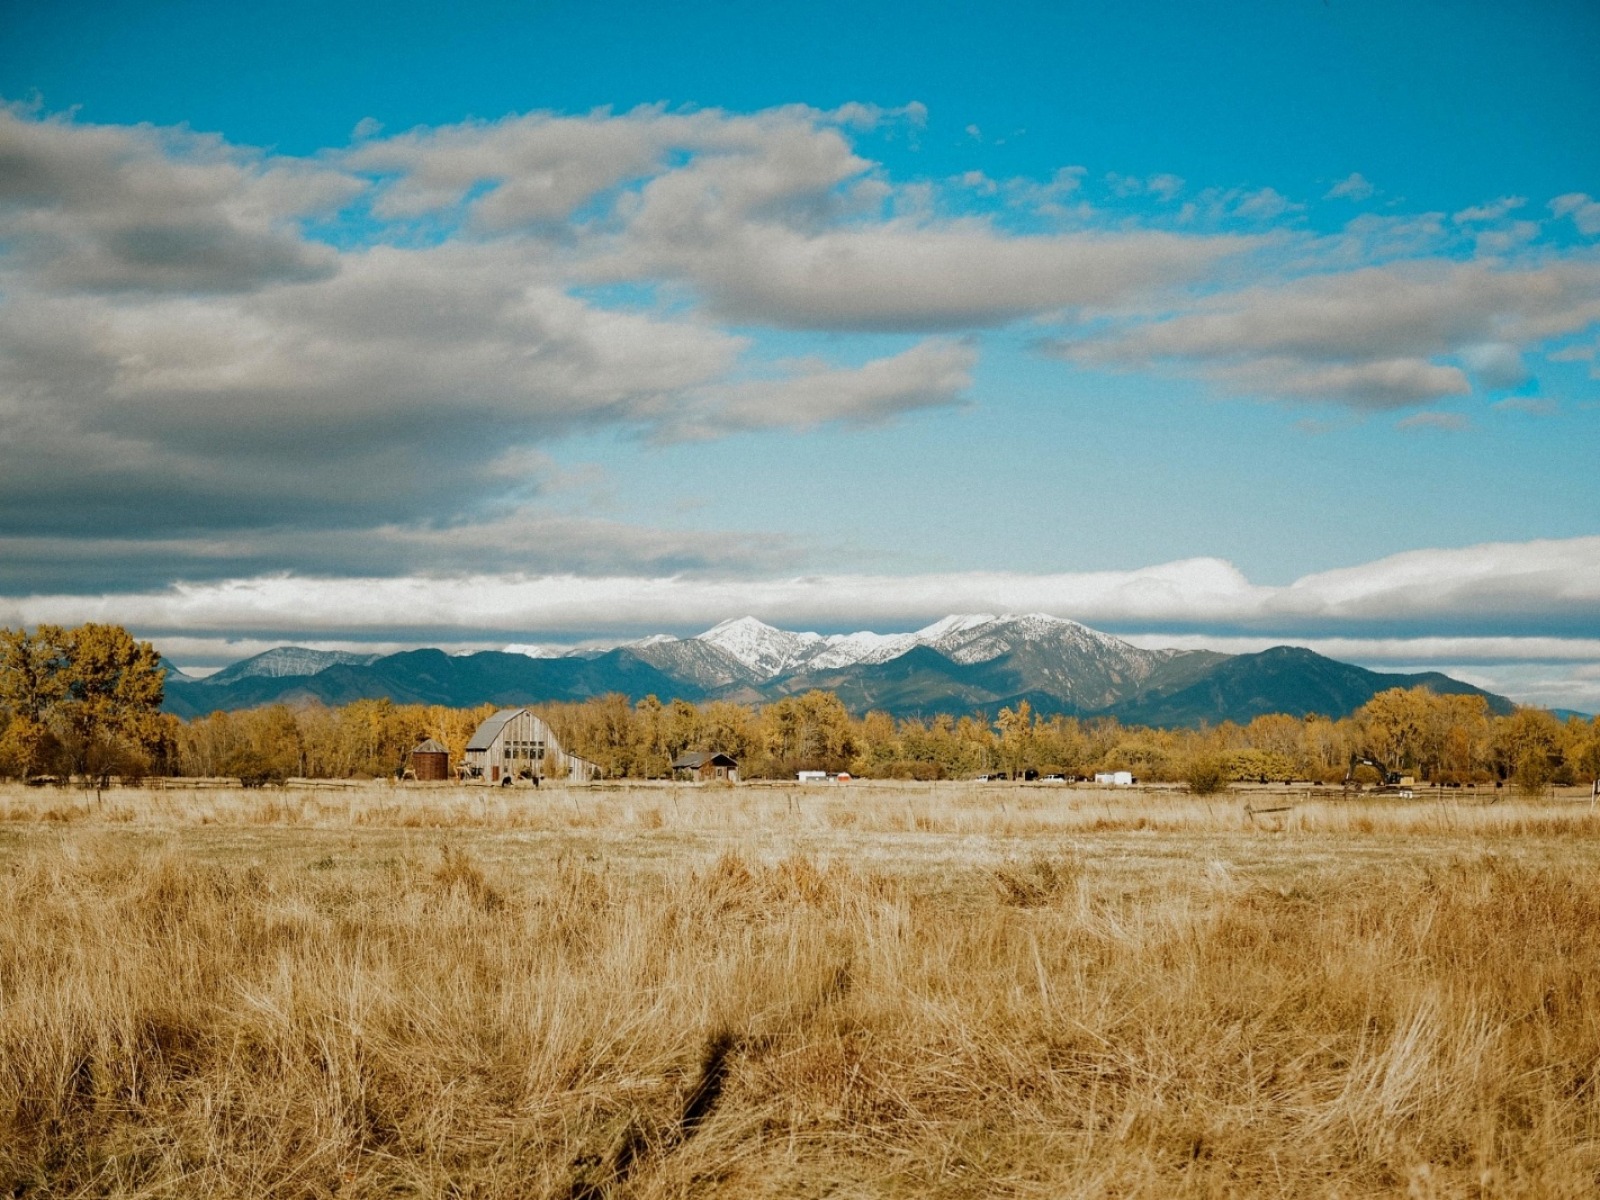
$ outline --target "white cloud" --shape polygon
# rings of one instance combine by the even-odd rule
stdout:
[[[389,219],[456,213],[478,235],[520,230],[550,237],[572,253],[569,264],[579,277],[599,281],[670,280],[687,284],[721,317],[801,328],[888,330],[962,330],[1074,305],[1119,303],[1194,280],[1250,244],[1243,239],[1139,231],[1020,236],[979,220],[940,220],[925,185],[888,186],[875,164],[856,153],[837,115],[796,106],[741,117],[716,111],[669,113],[657,108],[571,119],[542,114],[418,131],[358,146],[338,160],[347,168],[383,175],[376,212]],[[1028,199],[1043,212],[1078,188],[1082,168],[1065,168],[1048,184],[1032,186]],[[1267,189],[1252,200],[1254,216],[1270,217],[1275,206]],[[1149,184],[1157,193],[1182,186],[1174,176],[1157,176]],[[995,186],[974,172],[957,180],[962,188]],[[864,108],[862,120],[887,118]]]
[[[1600,322],[1600,263],[1581,260],[1514,269],[1473,263],[1413,262],[1310,276],[1275,285],[1250,287],[1200,300],[1174,315],[1112,324],[1101,333],[1053,343],[1054,352],[1079,362],[1137,369],[1181,363],[1237,392],[1295,400],[1340,401],[1364,410],[1396,408],[1471,391],[1463,370],[1445,359],[1453,356],[1485,374],[1488,386],[1503,386],[1523,347]]]
[[[16,592],[30,587],[128,590],[163,584],[177,576],[193,583],[289,571],[318,576],[373,577],[507,571],[575,571],[599,575],[636,572],[687,573],[768,571],[804,560],[806,550],[788,537],[766,533],[661,528],[557,511],[541,504],[531,504],[453,522],[376,520],[358,525],[176,532],[163,536],[137,532],[68,538],[49,536],[0,536],[0,592]]]
[[[1168,173],[1161,173],[1149,177],[1145,182],[1145,187],[1148,192],[1163,200],[1169,201],[1176,198],[1184,189],[1185,182],[1181,177]]]
[[[247,291],[276,282],[324,279],[337,271],[337,253],[303,238],[295,222],[336,208],[361,190],[361,183],[345,173],[299,159],[271,158],[187,130],[82,125],[63,119],[31,119],[16,108],[0,107],[0,243],[9,266],[23,269],[32,282],[56,289],[107,292],[221,293]]]
[[[1526,198],[1518,196],[1507,196],[1487,204],[1469,207],[1454,213],[1453,220],[1459,224],[1498,222],[1514,211],[1526,205]]]
[[[1583,193],[1569,193],[1556,198],[1550,202],[1549,207],[1556,216],[1570,216],[1581,233],[1591,236],[1600,234],[1600,202]]]
[[[1498,390],[1518,386],[1527,380],[1527,371],[1520,352],[1515,346],[1502,343],[1485,343],[1463,348],[1460,356],[1465,365],[1477,375],[1483,386],[1492,390]]]
[[[446,245],[417,250],[377,249],[345,255],[336,277],[207,300],[175,295],[129,303],[97,296],[37,296],[0,306],[0,392],[15,408],[10,437],[0,441],[0,512],[13,531],[37,530],[46,516],[63,532],[84,533],[131,522],[148,531],[179,525],[344,524],[373,515],[432,516],[500,490],[489,454],[590,426],[659,428],[686,416],[692,391],[723,379],[745,355],[747,342],[694,320],[669,320],[586,304],[541,278],[540,261],[515,247]]]
[[[701,393],[702,411],[667,428],[664,437],[703,437],[729,431],[769,428],[804,429],[831,422],[851,424],[879,423],[918,409],[952,406],[970,384],[978,353],[971,345],[931,339],[893,357],[876,360],[857,368],[838,368],[816,360],[791,363],[786,377],[720,385]]]
[[[1459,549],[1433,549],[1408,552],[1359,566],[1307,576],[1274,594],[1263,615],[1315,617],[1332,620],[1410,621],[1478,620],[1486,624],[1556,620],[1593,621],[1600,612],[1600,536],[1575,539],[1483,544]]]
[[[1234,188],[1207,188],[1198,193],[1194,200],[1187,202],[1180,208],[1177,219],[1180,224],[1202,223],[1211,226],[1243,223],[1256,226],[1267,224],[1287,215],[1304,211],[1305,206],[1291,200],[1271,186],[1256,189]]]
[[[875,422],[962,402],[978,360],[973,330],[1030,318],[1065,332],[1056,351],[1088,365],[1190,371],[1235,392],[1388,410],[1520,379],[1524,353],[1600,322],[1600,266],[1587,251],[1530,249],[1517,222],[1493,228],[1510,263],[1419,261],[1340,271],[1337,261],[1433,252],[1458,231],[1441,216],[1359,220],[1331,240],[1283,233],[1282,220],[1300,208],[1272,188],[1203,191],[1185,211],[1239,234],[1184,235],[1100,213],[1081,202],[1083,167],[1063,167],[1048,181],[896,181],[861,151],[861,130],[915,131],[926,112],[848,105],[829,113],[796,105],[752,114],[649,108],[575,116],[535,114],[385,135],[375,119],[358,125],[351,145],[305,160],[178,129],[102,126],[0,108],[0,528],[8,530],[7,587],[103,584],[117,562],[141,581],[280,569],[370,571],[501,572],[496,524],[506,521],[553,551],[536,570],[618,574],[708,570],[660,530],[567,539],[526,506],[548,483],[529,463],[552,438],[604,429],[656,440]],[[850,343],[851,362],[764,354],[755,326],[835,331],[938,331],[916,345]],[[994,217],[951,216],[954,188],[995,190]],[[713,543],[737,569],[755,570],[758,559],[736,535]],[[1173,200],[1185,186],[1174,175],[1132,181],[1144,194]],[[1550,205],[1586,229],[1594,202],[1576,193]],[[1172,568],[1152,568],[1133,591],[1153,596]],[[1187,566],[1180,590],[1232,568]],[[1059,595],[1099,604],[1084,576]]]
[[[374,553],[396,548],[382,528],[465,524],[528,486],[506,472],[519,453],[573,431],[610,427],[662,439],[753,429],[875,422],[959,401],[977,354],[972,345],[939,341],[849,367],[817,359],[763,362],[750,343],[691,312],[603,303],[574,294],[568,250],[534,228],[632,172],[711,177],[733,209],[798,230],[829,183],[871,174],[842,131],[889,120],[917,123],[921,111],[849,107],[830,114],[791,108],[744,118],[647,110],[619,118],[525,118],[368,140],[316,164],[266,155],[184,131],[94,126],[0,110],[0,471],[0,523],[16,537],[134,538],[155,546],[179,535],[240,550],[239,567],[288,548],[270,529],[371,530]],[[469,204],[475,233],[335,248],[309,239],[301,226],[367,189],[381,212],[423,213],[430,205]],[[679,168],[663,160],[686,146],[700,157]],[[28,556],[41,579],[58,577],[43,558]],[[239,545],[251,530],[263,536],[257,553]],[[181,577],[186,554],[168,564]]]
[[[1375,628],[1399,631],[1455,625],[1475,637],[1504,637],[1534,629],[1593,628],[1600,617],[1600,537],[1413,551],[1359,566],[1305,576],[1287,586],[1256,585],[1223,559],[1191,559],[1128,571],[1041,575],[985,572],[900,576],[854,575],[749,578],[484,574],[370,579],[272,577],[189,585],[132,595],[27,597],[0,603],[0,624],[112,619],[144,628],[207,632],[293,629],[351,636],[395,629],[520,630],[531,636],[616,629],[700,628],[727,617],[754,614],[770,621],[832,627],[910,624],[959,611],[1044,611],[1113,627],[1244,629],[1305,636],[1372,636]]]
[[[1239,216],[1261,220],[1271,220],[1290,212],[1304,207],[1295,204],[1271,187],[1265,187],[1243,196],[1235,205],[1234,212]]]
[[[1106,175],[1106,184],[1114,194],[1125,198],[1146,193],[1164,201],[1169,201],[1177,197],[1184,189],[1185,182],[1181,177],[1168,173],[1162,173],[1143,178],[1112,172]]]
[[[1539,224],[1531,221],[1514,221],[1497,227],[1480,230],[1473,239],[1478,256],[1489,258],[1506,256],[1535,240],[1541,231]]]
[[[1361,173],[1355,172],[1333,185],[1325,195],[1327,199],[1341,198],[1357,201],[1368,199],[1374,194],[1375,188]]]

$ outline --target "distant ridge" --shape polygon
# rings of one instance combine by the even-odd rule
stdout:
[[[1394,687],[1427,687],[1439,694],[1477,694],[1487,696],[1492,710],[1503,715],[1515,709],[1513,702],[1436,672],[1417,674],[1385,674],[1330,659],[1300,647],[1279,646],[1258,653],[1235,656],[1219,663],[1187,687],[1158,696],[1116,706],[1107,711],[1125,723],[1166,727],[1187,727],[1231,721],[1243,723],[1262,715],[1281,713],[1301,717],[1314,713],[1336,718],[1350,714],[1379,692]]]
[[[311,675],[336,665],[371,663],[381,656],[374,654],[361,654],[338,651],[322,651],[296,646],[286,646],[272,649],[235,663],[205,678],[201,683],[211,686],[232,684],[242,679],[256,677],[276,678]]]
[[[885,711],[899,717],[992,713],[1025,700],[1039,713],[1116,717],[1126,723],[1176,727],[1246,721],[1268,712],[1346,716],[1386,688],[1426,686],[1442,693],[1483,694],[1497,713],[1511,711],[1512,702],[1441,674],[1391,675],[1339,662],[1303,648],[1279,646],[1256,654],[1230,655],[1198,650],[1147,650],[1071,620],[1035,614],[954,614],[912,633],[827,635],[781,630],[750,617],[728,620],[693,638],[658,635],[607,650],[556,651],[526,646],[454,656],[432,648],[381,656],[283,646],[242,661],[201,681],[177,675],[167,681],[167,709],[182,716],[280,703],[344,704],[361,698],[460,706],[578,701],[604,694],[761,703],[815,689],[835,692],[852,712]]]

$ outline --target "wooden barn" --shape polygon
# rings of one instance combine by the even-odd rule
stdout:
[[[717,780],[738,781],[738,763],[729,755],[719,752],[694,751],[681,754],[671,765],[675,778],[688,778],[698,782]]]
[[[544,779],[585,782],[597,777],[598,769],[594,763],[564,749],[546,722],[525,708],[500,710],[480,724],[468,744],[462,769],[463,779],[495,785],[508,785],[519,780],[534,782]]]

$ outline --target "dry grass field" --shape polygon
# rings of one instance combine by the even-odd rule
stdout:
[[[0,791],[0,1196],[834,1197],[1594,1196],[1600,1185],[1600,817],[1586,801],[1346,801],[1005,786],[884,784],[831,788],[576,788],[514,793],[389,787],[264,791]]]

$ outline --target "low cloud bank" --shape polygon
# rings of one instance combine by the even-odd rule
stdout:
[[[241,655],[272,640],[472,647],[511,641],[564,643],[665,631],[692,633],[728,617],[750,615],[787,627],[906,629],[954,611],[1045,611],[1130,635],[1145,645],[1206,646],[1238,653],[1288,640],[1367,665],[1453,669],[1490,679],[1495,665],[1543,663],[1541,695],[1600,657],[1600,536],[1415,551],[1348,568],[1308,575],[1285,586],[1255,585],[1226,560],[1199,558],[1133,570],[1042,575],[988,572],[910,575],[819,575],[789,578],[471,574],[360,579],[280,576],[189,584],[124,595],[39,595],[0,601],[0,625],[97,620],[125,623],[148,636],[180,635],[196,653],[202,641],[234,639]],[[1582,708],[1598,684],[1574,683],[1563,702]]]
[[[282,576],[190,584],[130,595],[39,595],[0,602],[0,613],[15,621],[116,619],[143,627],[191,631],[295,630],[376,634],[386,630],[513,631],[544,634],[699,628],[727,617],[754,614],[768,621],[835,628],[904,626],[956,611],[1045,611],[1112,628],[1327,636],[1432,635],[1491,637],[1568,636],[1595,628],[1600,614],[1600,536],[1412,551],[1358,566],[1308,575],[1286,586],[1255,585],[1224,559],[1197,558],[1126,571],[1044,574],[973,572],[898,576],[861,574],[752,578],[475,574],[354,579]]]

